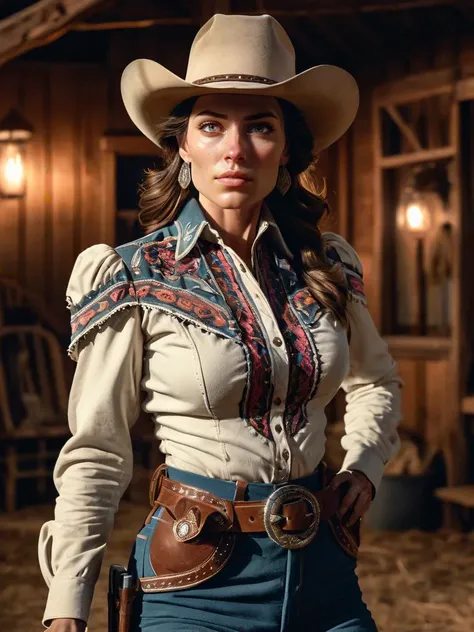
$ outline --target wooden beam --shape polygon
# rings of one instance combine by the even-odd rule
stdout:
[[[452,347],[450,338],[446,337],[416,336],[408,336],[396,335],[394,336],[385,336],[385,340],[389,347],[390,353],[397,359],[407,358],[411,360],[419,359],[422,360],[437,360],[448,359]]]
[[[81,16],[102,5],[110,4],[110,0],[42,0],[0,21],[0,66],[34,48],[45,45],[64,35],[69,29],[71,22]]]
[[[109,135],[103,136],[100,140],[100,147],[101,151],[125,155],[151,155],[156,156],[160,154],[160,149],[146,137],[142,135]]]
[[[375,91],[374,96],[377,105],[398,104],[413,102],[437,95],[454,91],[457,78],[457,72],[455,68],[449,68],[445,69],[430,71],[412,75],[407,77],[378,86]]]
[[[419,163],[446,159],[455,157],[456,151],[454,147],[449,146],[433,149],[426,149],[412,153],[398,154],[391,156],[385,156],[380,159],[380,166],[383,168],[394,168]]]
[[[103,31],[129,29],[144,29],[156,26],[187,26],[195,24],[197,22],[190,17],[175,18],[167,17],[165,18],[154,18],[129,21],[90,22],[79,22],[72,24],[70,30],[79,31]]]
[[[464,414],[474,415],[474,395],[469,395],[471,396],[465,396],[462,400],[461,408],[461,412]]]
[[[395,105],[387,105],[385,109],[396,124],[402,134],[413,148],[416,152],[422,150],[422,146],[416,134],[415,130],[411,128],[409,124],[404,120],[399,111]]]

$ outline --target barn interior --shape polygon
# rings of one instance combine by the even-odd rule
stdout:
[[[467,632],[474,629],[474,339],[474,239],[474,2],[470,0],[142,0],[0,0],[0,561],[0,622],[12,632],[40,625],[47,591],[35,555],[39,528],[53,514],[55,493],[51,475],[57,454],[68,437],[67,400],[75,365],[66,355],[70,335],[69,314],[65,307],[65,290],[76,256],[93,243],[122,244],[142,234],[137,221],[138,191],[144,170],[160,164],[157,146],[136,131],[120,98],[120,74],[129,61],[142,57],[156,60],[183,78],[191,43],[200,26],[215,13],[271,14],[283,24],[295,47],[298,72],[319,64],[335,64],[351,72],[359,82],[361,101],[358,116],[346,135],[319,156],[319,174],[325,178],[331,213],[323,226],[342,235],[355,247],[362,261],[370,313],[387,342],[404,381],[400,452],[388,467],[364,526],[358,573],[365,598],[382,632]],[[94,599],[90,630],[106,629],[106,576],[109,563],[125,563],[147,502],[147,482],[161,458],[150,420],[143,414],[132,430],[136,466],[133,481],[123,500]],[[328,409],[327,462],[336,468],[342,461],[344,398],[341,394]]]

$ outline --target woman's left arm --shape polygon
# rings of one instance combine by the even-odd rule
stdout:
[[[381,480],[385,466],[398,450],[400,444],[397,429],[401,419],[401,387],[403,383],[398,374],[396,364],[388,351],[388,346],[379,333],[368,310],[363,288],[363,274],[361,261],[354,249],[340,236],[329,233],[324,235],[328,257],[339,261],[345,271],[349,289],[349,294],[347,306],[350,326],[350,369],[341,386],[346,393],[345,434],[341,442],[346,454],[342,467],[331,484],[336,488],[347,481],[350,485],[341,505],[340,513],[341,517],[351,510],[347,520],[348,525],[352,524],[366,512]]]

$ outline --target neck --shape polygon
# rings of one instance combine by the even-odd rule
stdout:
[[[251,251],[256,235],[259,218],[262,205],[262,201],[247,207],[237,208],[221,208],[200,194],[199,202],[206,218],[213,228],[217,230],[225,244],[231,248],[250,266],[251,264]]]

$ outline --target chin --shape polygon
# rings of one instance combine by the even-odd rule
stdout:
[[[236,209],[251,206],[262,201],[263,198],[258,197],[242,191],[230,191],[228,192],[222,193],[212,196],[213,203],[222,208]]]

